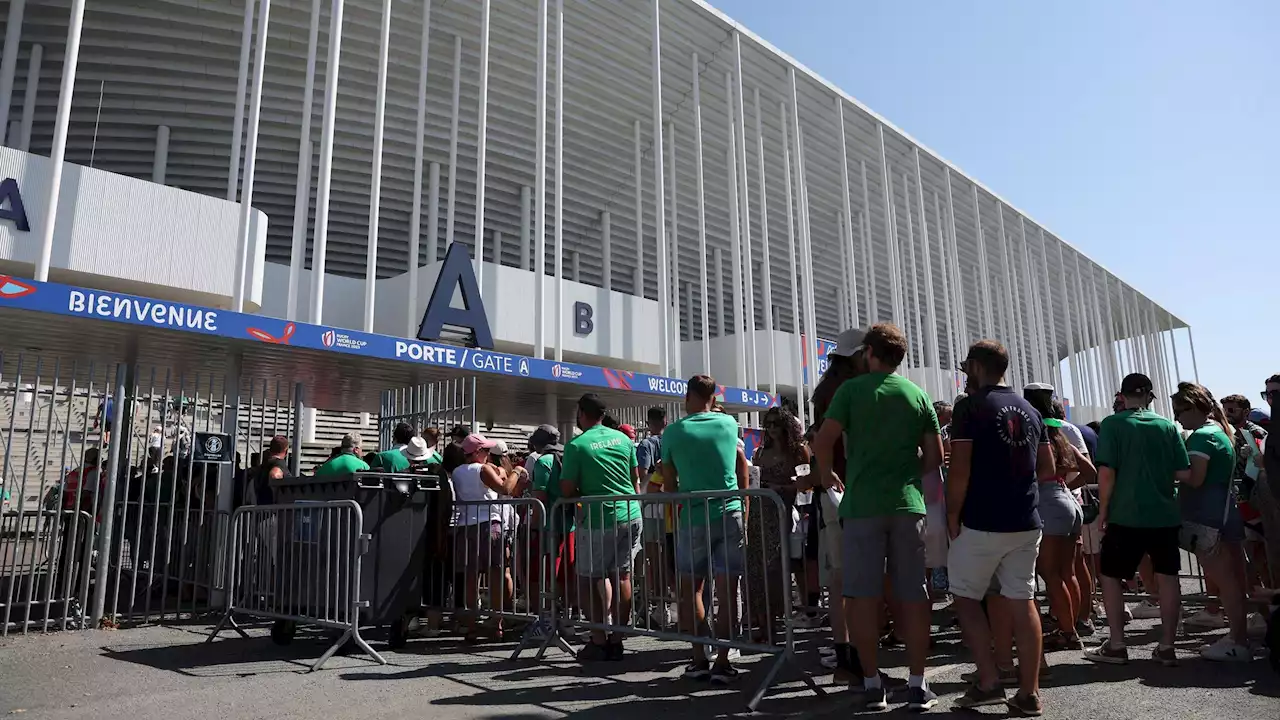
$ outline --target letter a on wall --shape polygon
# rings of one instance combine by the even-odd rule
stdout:
[[[494,344],[478,284],[474,273],[472,259],[466,246],[454,241],[448,249],[421,322],[417,336],[420,340],[431,341],[439,340],[445,326],[469,329],[473,334],[475,347],[492,349]],[[451,304],[456,290],[460,291],[463,308],[457,308]]]
[[[16,180],[12,178],[5,178],[0,184],[0,220],[7,220],[12,221],[18,231],[26,232],[30,230],[24,204]]]

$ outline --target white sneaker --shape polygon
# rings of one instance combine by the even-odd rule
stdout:
[[[1205,610],[1202,610],[1184,619],[1186,624],[1197,628],[1213,630],[1225,628],[1227,625],[1226,619],[1222,613],[1211,613]]]
[[[1261,613],[1255,612],[1248,615],[1246,626],[1247,635],[1255,637],[1262,637],[1266,635],[1268,628],[1268,624],[1266,619]]]
[[[1201,657],[1207,660],[1219,662],[1251,662],[1253,653],[1249,647],[1236,644],[1230,637],[1224,637],[1216,642],[1203,648],[1200,652]]]
[[[1161,608],[1148,600],[1144,600],[1127,608],[1133,619],[1159,619],[1161,616]]]
[[[820,658],[820,663],[825,669],[834,670],[838,665],[837,657],[834,655],[825,655]]]

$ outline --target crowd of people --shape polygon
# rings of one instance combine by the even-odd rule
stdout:
[[[514,608],[517,594],[539,598],[539,582],[557,583],[558,612],[569,613],[591,631],[577,657],[586,662],[621,658],[626,625],[677,629],[685,637],[727,638],[745,630],[753,642],[776,642],[781,624],[817,626],[824,588],[832,641],[822,660],[840,682],[863,694],[868,709],[887,709],[891,690],[913,710],[930,710],[939,700],[924,678],[934,627],[956,620],[976,667],[956,707],[1004,706],[1029,717],[1042,713],[1039,683],[1050,672],[1046,652],[1076,650],[1095,663],[1127,664],[1126,623],[1135,617],[1161,620],[1153,660],[1166,666],[1180,662],[1174,641],[1182,626],[1229,630],[1198,654],[1211,662],[1247,662],[1255,656],[1251,642],[1267,625],[1264,603],[1280,584],[1280,479],[1280,444],[1266,442],[1270,414],[1239,394],[1217,400],[1206,387],[1183,381],[1171,397],[1174,419],[1153,411],[1156,387],[1139,372],[1123,378],[1110,417],[1074,425],[1052,386],[1035,382],[1020,390],[1007,386],[1009,352],[994,339],[975,342],[964,360],[965,391],[951,401],[936,401],[898,371],[909,349],[903,331],[888,323],[841,335],[812,399],[817,421],[806,430],[786,406],[762,415],[762,444],[748,461],[738,421],[718,405],[716,380],[702,374],[689,379],[683,418],[669,423],[665,409],[653,407],[641,432],[612,420],[599,396],[587,394],[578,402],[572,439],[549,424],[536,428],[522,453],[462,425],[453,429],[441,449],[437,430],[397,426],[392,448],[362,456],[362,438],[350,434],[315,474],[440,468],[452,493],[449,538],[437,544],[441,562],[462,578],[457,588],[428,589],[428,606]],[[737,675],[729,645],[693,642],[685,677],[730,684]],[[1204,570],[1209,601],[1203,610],[1183,618],[1181,572],[1191,556]],[[522,583],[512,541],[553,550]],[[905,682],[880,670],[880,650],[904,644],[908,668]],[[539,499],[549,516],[524,526],[503,498]],[[282,473],[287,446],[273,447],[257,478],[263,488]],[[486,626],[473,619],[462,628],[471,636],[502,633],[500,613]],[[1279,375],[1268,378],[1262,397],[1272,409],[1280,404]],[[754,488],[773,492],[785,509],[778,513]],[[439,612],[429,615],[427,633],[441,633]],[[784,618],[785,594],[793,595],[796,614]],[[643,584],[633,588],[632,567],[642,571]],[[1144,598],[1127,607],[1125,592]]]

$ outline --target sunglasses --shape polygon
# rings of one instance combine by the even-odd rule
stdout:
[[[1280,390],[1267,390],[1261,392],[1260,395],[1263,400],[1269,402],[1275,398],[1280,397]]]

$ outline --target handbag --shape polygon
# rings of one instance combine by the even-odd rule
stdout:
[[[1222,529],[1208,526],[1198,522],[1184,520],[1179,529],[1179,546],[1184,550],[1190,553],[1212,554],[1220,544]],[[1226,498],[1223,511],[1222,528],[1225,528],[1233,498],[1233,489],[1230,482],[1227,487]]]
[[[1095,486],[1089,485],[1081,486],[1081,506],[1083,517],[1083,524],[1087,525],[1096,521],[1100,514],[1100,503]]]

